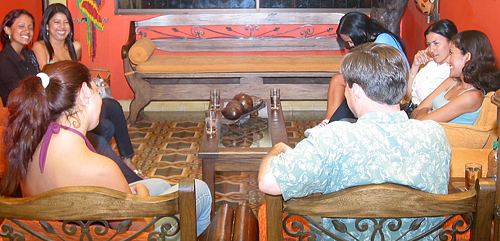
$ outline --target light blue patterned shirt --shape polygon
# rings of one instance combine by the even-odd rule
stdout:
[[[301,197],[316,193],[328,193],[354,186],[375,183],[383,183],[387,182],[407,185],[420,190],[440,194],[447,194],[448,187],[451,155],[451,148],[443,128],[436,122],[429,120],[421,121],[408,118],[404,111],[398,112],[373,112],[363,115],[356,123],[352,123],[339,121],[331,123],[325,127],[311,131],[309,137],[298,143],[294,149],[272,158],[270,165],[285,200],[295,197]],[[427,227],[443,218],[426,218],[422,226]],[[323,226],[329,230],[335,231],[330,219],[323,219]],[[361,240],[369,239],[370,233],[355,233],[353,234]],[[350,231],[354,226],[354,220],[348,219],[351,224]],[[350,240],[348,236],[334,232],[338,235]],[[396,234],[392,237],[400,237]],[[401,232],[407,231],[403,228]]]

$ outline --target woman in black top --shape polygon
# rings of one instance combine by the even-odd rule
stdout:
[[[1,29],[1,40],[3,47],[2,51],[0,53],[0,93],[4,107],[7,105],[7,99],[11,91],[16,88],[21,80],[29,76],[36,75],[39,71],[39,67],[35,56],[32,50],[24,47],[31,43],[33,36],[34,22],[34,18],[28,11],[21,9],[17,9],[9,12],[4,18]]]

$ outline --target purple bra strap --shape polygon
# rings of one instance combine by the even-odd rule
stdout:
[[[72,132],[77,134],[85,140],[87,146],[91,151],[96,152],[94,148],[87,138],[80,132],[78,130],[68,127],[60,125],[59,124],[55,122],[51,122],[48,127],[46,132],[44,135],[41,147],[39,159],[39,163],[42,174],[43,173],[49,144],[51,139],[52,135],[60,132],[60,128],[71,131]]]

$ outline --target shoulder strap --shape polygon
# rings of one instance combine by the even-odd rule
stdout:
[[[41,147],[39,159],[39,163],[42,174],[43,173],[48,149],[52,135],[60,132],[60,128],[71,131],[71,132],[75,133],[81,137],[85,140],[87,146],[91,151],[96,152],[94,148],[90,142],[82,133],[75,129],[68,127],[60,125],[59,124],[55,122],[51,122],[48,127],[46,132],[44,135]]]

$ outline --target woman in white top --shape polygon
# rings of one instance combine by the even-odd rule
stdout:
[[[410,70],[407,93],[404,99],[411,101],[410,106],[417,106],[445,80],[449,77],[450,72],[450,68],[446,61],[449,56],[450,50],[450,39],[457,33],[457,29],[453,22],[447,19],[443,19],[434,23],[428,27],[424,34],[428,48],[418,51],[414,58],[414,60]]]

